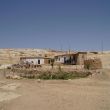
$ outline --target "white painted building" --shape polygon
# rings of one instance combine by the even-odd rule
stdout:
[[[84,61],[86,58],[87,53],[85,52],[74,52],[76,53],[67,54],[59,55],[55,56],[55,63],[58,64],[62,64],[75,65],[83,65],[84,63]]]
[[[44,58],[42,57],[21,57],[20,60],[20,62],[27,63],[31,63],[29,64],[33,63],[35,65],[40,65],[44,64]]]
[[[62,63],[63,65],[65,57],[66,56],[56,56],[55,58],[55,62],[58,63]]]
[[[64,54],[62,55],[55,56],[55,63],[68,64],[74,64],[76,61],[75,62],[76,58],[75,54]]]

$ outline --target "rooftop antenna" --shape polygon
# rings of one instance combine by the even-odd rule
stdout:
[[[70,44],[68,45],[69,49],[69,55],[71,52],[71,48]]]
[[[103,39],[101,42],[101,49],[103,55]]]
[[[60,46],[60,50],[63,51],[63,47],[61,43]]]

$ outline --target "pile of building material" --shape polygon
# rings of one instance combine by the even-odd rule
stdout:
[[[12,66],[12,64],[2,64],[1,66],[0,64],[0,69],[5,69],[13,67]]]
[[[21,77],[20,76],[10,72],[10,73],[5,75],[6,78],[9,79],[18,79],[18,80],[23,78]]]
[[[102,63],[100,59],[96,58],[94,59],[89,59],[84,61],[84,68],[87,69],[93,70],[96,69],[101,69],[102,67]]]

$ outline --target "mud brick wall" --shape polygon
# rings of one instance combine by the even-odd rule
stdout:
[[[85,60],[84,63],[84,68],[87,69],[101,69],[102,67],[102,63],[100,59],[87,59],[89,60]]]

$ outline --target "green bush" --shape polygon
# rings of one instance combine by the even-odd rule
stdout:
[[[88,72],[66,72],[61,71],[53,73],[49,72],[45,72],[41,74],[40,73],[38,78],[41,79],[59,79],[66,80],[70,79],[83,78],[88,76],[91,74]]]

